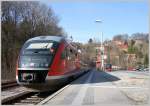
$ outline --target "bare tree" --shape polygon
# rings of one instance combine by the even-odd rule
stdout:
[[[58,26],[59,20],[57,16],[56,16],[51,8],[37,1],[3,1],[1,5],[2,15],[1,14],[2,38],[2,79],[6,79],[11,77],[14,78],[15,74],[16,62],[18,55],[20,49],[24,42],[28,39],[35,36],[44,35],[54,35],[63,36],[64,32],[62,28]]]

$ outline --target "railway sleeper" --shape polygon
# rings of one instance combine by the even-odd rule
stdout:
[[[40,101],[44,99],[40,99],[36,98],[38,99],[24,99],[27,101]]]
[[[15,103],[12,105],[25,105],[22,103]],[[34,105],[31,103],[29,104],[27,105]],[[25,104],[26,104],[26,103],[25,102]]]
[[[43,100],[45,98],[25,98],[28,100]]]
[[[35,100],[37,101],[29,100],[31,101],[27,100],[22,100],[19,102],[24,103],[39,103],[41,101],[37,100],[39,101]]]

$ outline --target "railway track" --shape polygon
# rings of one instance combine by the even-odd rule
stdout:
[[[17,95],[13,97],[7,98],[4,100],[2,100],[2,105],[37,105],[48,97],[50,96],[54,97],[56,95],[61,91],[65,89],[65,88],[69,86],[68,84],[70,83],[66,84],[68,85],[63,85],[63,86],[54,91],[44,92],[25,92],[21,94]]]
[[[13,97],[8,98],[10,99],[2,100],[2,105],[39,105],[37,104],[42,103],[42,101],[46,99],[46,98],[50,96],[50,98],[52,98],[56,95],[61,92],[70,85],[69,84],[70,83],[75,80],[79,78],[80,77],[85,74],[84,72],[82,75],[78,76],[79,77],[69,82],[68,83],[67,85],[65,85],[55,91],[47,92],[26,92],[22,94],[18,95],[20,96],[17,95]]]
[[[2,103],[2,105],[27,105],[25,104],[31,105],[29,104],[34,105],[35,105],[39,103],[40,102],[53,93],[54,92],[44,92],[40,93],[36,92],[30,92],[25,94],[20,97],[7,101]]]
[[[2,88],[1,86],[2,90],[3,90],[13,87],[18,86],[18,85],[16,81],[8,81],[6,82],[2,82]]]

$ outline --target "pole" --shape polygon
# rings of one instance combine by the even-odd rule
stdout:
[[[104,56],[104,52],[103,41],[103,33],[101,31],[101,45],[100,46],[101,50],[100,48],[101,55],[100,53],[101,57],[101,69],[104,70],[103,67],[104,69],[104,58],[103,60]],[[101,23],[102,23],[102,20],[97,20],[94,22]]]
[[[107,61],[109,65],[110,63],[110,48],[108,44],[108,48],[107,52],[108,50],[107,56],[108,54],[108,61]]]
[[[104,69],[104,51],[103,38],[103,33],[101,31],[101,53],[102,51],[101,58],[101,63],[102,61],[101,67],[103,71]]]
[[[127,72],[128,70],[128,53],[127,55]]]

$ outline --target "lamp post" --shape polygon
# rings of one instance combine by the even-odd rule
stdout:
[[[101,31],[101,48],[100,46],[101,54],[101,69],[104,70],[104,52],[103,39],[103,33]],[[104,21],[100,20],[95,20],[96,23],[102,23]]]

